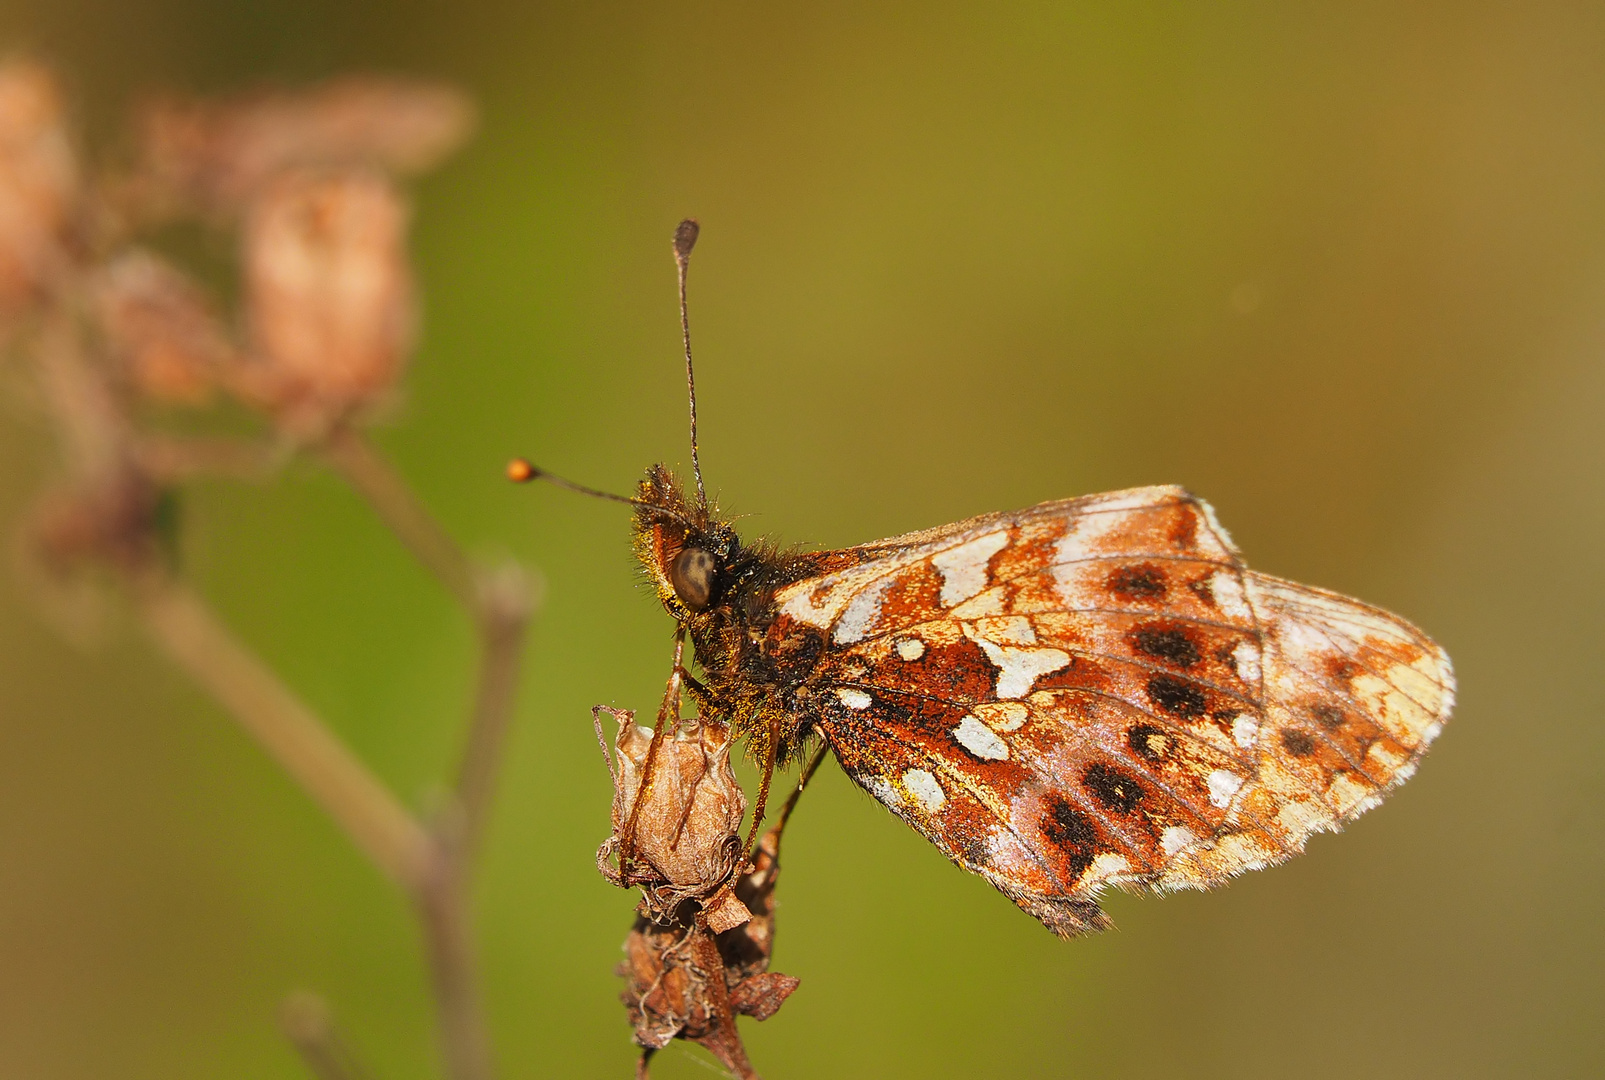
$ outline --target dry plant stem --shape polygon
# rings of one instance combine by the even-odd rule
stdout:
[[[152,634],[173,662],[209,691],[343,829],[374,864],[412,894],[424,886],[430,874],[437,844],[428,832],[275,674],[224,627],[197,593],[170,578],[160,577],[138,583],[139,608]]]
[[[523,646],[530,613],[527,584],[520,570],[512,566],[485,579],[477,622],[483,645],[476,694],[458,770],[456,789],[461,816],[461,854],[466,860],[473,857],[488,817],[505,737],[514,710],[521,672]]]
[[[468,908],[465,863],[453,841],[443,838],[432,878],[416,897],[437,1009],[437,1016],[447,1076],[455,1080],[489,1080],[493,1075],[489,1034],[480,997]]]
[[[358,430],[338,425],[327,437],[322,447],[325,456],[351,486],[364,498],[421,563],[440,580],[467,610],[478,614],[481,599],[473,566],[447,533],[436,522],[405,483]]]
[[[521,671],[522,647],[531,609],[527,581],[514,565],[491,574],[480,573],[418,500],[410,488],[359,431],[341,425],[331,432],[322,448],[326,457],[425,567],[431,571],[472,616],[482,642],[477,692],[464,744],[455,793],[462,812],[461,842],[452,848],[466,859],[475,852],[488,814],[505,735],[514,708]]]
[[[357,1059],[333,1022],[326,1003],[316,995],[302,992],[292,995],[283,1005],[280,1015],[281,1027],[317,1080],[368,1080],[370,1074]]]
[[[458,1080],[480,1080],[491,1075],[489,1040],[477,985],[467,897],[470,863],[485,829],[506,734],[516,702],[525,633],[530,615],[529,587],[520,569],[510,565],[490,574],[478,571],[385,460],[358,430],[340,426],[329,435],[322,449],[326,457],[416,557],[470,613],[480,638],[481,652],[477,689],[462,750],[453,803],[435,821],[436,859],[426,888],[416,895],[439,1012],[443,1046],[450,1075]]]
[[[137,583],[141,613],[157,641],[179,667],[211,692],[353,839],[369,858],[407,891],[418,911],[436,998],[447,1075],[454,1080],[487,1080],[491,1075],[489,1041],[478,996],[466,907],[463,865],[454,829],[426,830],[281,681],[219,622],[198,594],[168,577],[157,577]]]
[[[138,464],[149,475],[158,480],[176,482],[202,476],[223,476],[244,480],[266,480],[275,475],[288,457],[281,449],[271,445],[232,439],[192,439],[145,435],[135,443],[134,452]]]

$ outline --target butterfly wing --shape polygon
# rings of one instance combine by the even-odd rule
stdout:
[[[1311,832],[1339,827],[1404,779],[1448,715],[1454,687],[1448,657],[1404,620],[1352,600],[1248,571],[1207,504],[1176,487],[1152,487],[1045,504],[825,555],[819,574],[781,590],[770,641],[818,634],[824,645],[810,686],[817,723],[848,775],[960,865],[981,875],[1054,930],[1067,936],[1108,925],[1095,897],[1107,884],[1139,889],[1207,888],[1238,872],[1278,862],[1300,851]]]

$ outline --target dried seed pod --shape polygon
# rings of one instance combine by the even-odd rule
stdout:
[[[375,401],[395,384],[412,341],[414,325],[413,286],[404,248],[407,210],[400,196],[383,176],[362,170],[330,174],[293,174],[272,185],[252,208],[245,232],[245,261],[250,328],[257,361],[251,390],[295,426],[325,424]]]
[[[156,401],[187,404],[203,403],[237,360],[236,350],[199,286],[167,262],[147,252],[133,251],[119,257],[101,271],[92,284],[92,298],[109,354],[139,394]]]
[[[626,960],[617,971],[627,981],[622,997],[634,1031],[634,1041],[644,1049],[637,1075],[644,1078],[651,1055],[677,1037],[701,1043],[739,1078],[756,1078],[737,1031],[736,1016],[745,1015],[761,1021],[773,1015],[800,983],[795,977],[768,970],[773,943],[774,917],[773,891],[778,873],[779,828],[767,832],[755,853],[751,870],[737,879],[731,890],[752,909],[753,918],[720,934],[708,927],[708,912],[689,900],[660,922],[641,914],[625,943]]]
[[[475,114],[470,100],[459,91],[437,83],[356,77],[336,80],[303,92],[266,91],[223,102],[168,99],[148,103],[137,120],[137,136],[142,152],[140,180],[148,200],[168,209],[186,209],[211,214],[237,214],[283,171],[308,167],[365,166],[401,173],[425,172],[458,147],[472,129]]]
[[[653,748],[653,731],[635,724],[632,712],[597,708],[597,735],[602,738],[599,714],[607,710],[620,722],[610,767],[615,787],[612,835],[599,852],[599,866],[613,884],[641,887],[644,898],[625,946],[626,961],[617,970],[627,983],[621,997],[643,1054],[637,1075],[645,1078],[650,1056],[676,1038],[700,1042],[739,1078],[756,1078],[735,1026],[738,1014],[767,1020],[797,987],[798,979],[768,970],[774,935],[774,889],[778,873],[780,826],[763,836],[750,866],[738,868],[745,800],[730,766],[730,733],[724,725],[695,721],[665,732]],[[620,864],[615,868],[608,860],[616,853]]]
[[[633,713],[621,710],[615,744],[615,793],[612,811],[613,835],[603,847],[602,860],[616,852],[622,862],[617,871],[605,870],[616,884],[641,887],[656,915],[666,915],[683,899],[720,895],[718,926],[737,925],[748,916],[727,888],[741,853],[740,827],[747,803],[730,765],[730,731],[722,724],[694,721],[666,733],[653,753],[653,732],[634,723]]]
[[[50,70],[29,60],[12,60],[0,65],[0,317],[14,316],[33,301],[64,266],[79,189],[79,176],[75,155],[63,124],[61,94]]]

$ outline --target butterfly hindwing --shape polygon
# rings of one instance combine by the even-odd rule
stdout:
[[[1279,861],[1300,850],[1309,832],[1338,826],[1407,775],[1452,703],[1452,679],[1444,653],[1402,619],[1346,598],[1249,572],[1206,504],[1176,487],[1152,487],[1042,505],[821,556],[818,574],[779,591],[770,641],[813,632],[825,640],[814,683],[818,726],[851,777],[961,865],[982,875],[1050,927],[1066,935],[1106,925],[1094,899],[1104,885],[1162,889],[1210,886],[1233,873]]]

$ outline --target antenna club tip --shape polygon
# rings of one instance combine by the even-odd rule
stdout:
[[[686,260],[689,256],[696,243],[700,230],[699,222],[693,218],[686,218],[679,223],[674,234],[674,249],[677,260],[682,261]]]
[[[525,458],[514,458],[506,464],[505,473],[508,479],[515,483],[526,483],[536,478],[540,471]]]

